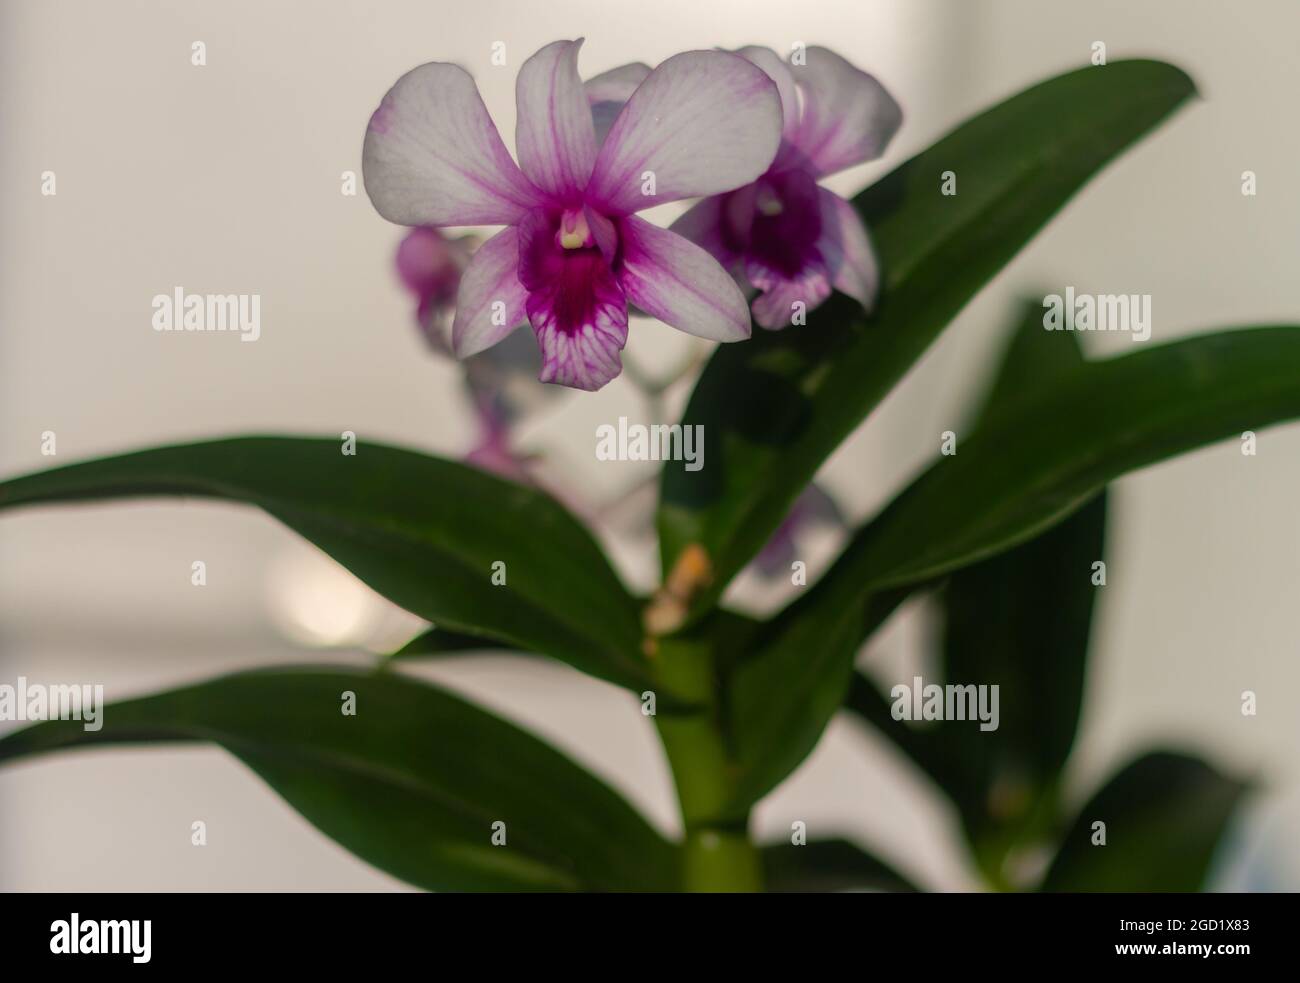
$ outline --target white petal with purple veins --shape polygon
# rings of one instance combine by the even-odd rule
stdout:
[[[589,391],[598,390],[622,372],[620,353],[627,341],[627,312],[625,303],[615,302],[611,295],[606,302],[597,304],[592,317],[577,328],[566,325],[553,306],[545,302],[537,304],[529,315],[542,355],[542,370],[538,379],[543,382],[554,383]]]
[[[427,63],[408,72],[390,89],[369,121],[363,148],[363,175],[366,189],[377,211],[387,220],[404,225],[458,226],[511,224],[538,201],[538,193],[519,170],[503,144],[470,76],[460,67],[442,63]]]
[[[769,167],[779,145],[782,116],[776,84],[762,71],[743,58],[728,53],[695,51],[676,55],[654,69],[634,93],[615,120],[599,152],[588,190],[588,199],[608,214],[624,215],[667,202],[731,190],[755,179]]]
[[[577,69],[577,59],[582,40],[555,42],[542,48],[522,65],[516,80],[517,123],[516,144],[521,169],[537,187],[555,199],[562,201],[576,201],[591,175],[597,152],[597,143],[590,105]]]
[[[738,341],[750,337],[751,327],[746,301],[735,281],[707,251],[672,231],[660,228],[635,216],[628,216],[620,224],[624,263],[618,278],[628,301],[654,317],[689,334],[722,342]]]
[[[828,175],[880,156],[902,123],[902,109],[880,82],[825,47],[809,47],[806,52],[806,65],[791,65],[791,70],[803,94],[803,107],[799,127],[792,140],[818,176]]]
[[[457,298],[457,307],[452,330],[453,348],[457,357],[466,358],[494,345],[527,319],[526,309],[527,293],[518,278],[518,231],[512,227],[501,230],[476,251],[462,276]]]

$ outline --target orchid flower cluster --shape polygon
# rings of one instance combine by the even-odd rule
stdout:
[[[582,82],[577,69],[581,40],[553,42],[524,62],[517,79],[517,165],[506,150],[471,78],[454,64],[426,63],[399,79],[370,120],[364,147],[364,184],[379,213],[395,223],[414,226],[397,251],[398,274],[417,299],[416,321],[433,350],[463,359],[465,382],[481,431],[467,461],[511,479],[530,482],[529,462],[510,445],[510,426],[540,396],[520,384],[524,375],[578,389],[597,390],[621,373],[631,307],[695,336],[726,343],[750,338],[752,319],[765,329],[783,329],[838,290],[871,307],[879,280],[868,232],[851,205],[816,181],[881,155],[902,121],[899,105],[876,79],[825,48],[798,49],[787,62],[765,47],[679,53],[655,69],[632,63]],[[777,569],[803,527],[835,519],[834,505],[821,489],[810,488],[755,565],[760,575]],[[654,205],[700,198],[667,230],[636,215]],[[474,236],[448,238],[440,228],[503,224],[480,248]],[[536,347],[517,329],[531,325]]]
[[[404,278],[420,295],[420,318],[435,343],[463,360],[493,347],[528,322],[540,347],[540,381],[596,391],[621,373],[631,308],[692,335],[719,342],[742,341],[752,334],[748,295],[755,295],[752,319],[765,329],[781,329],[840,289],[869,308],[877,290],[877,266],[866,229],[850,204],[816,183],[820,178],[879,156],[901,123],[901,108],[877,80],[824,47],[799,48],[787,63],[764,47],[678,53],[655,68],[631,63],[583,82],[578,72],[579,41],[554,41],[525,61],[517,77],[517,165],[503,143],[469,74],[455,65],[429,62],[399,78],[370,119],[362,152],[365,187],[378,212],[393,223],[416,227],[398,257]],[[637,215],[649,207],[700,198],[669,230]],[[466,239],[446,240],[434,230],[468,226],[504,226],[471,254]]]

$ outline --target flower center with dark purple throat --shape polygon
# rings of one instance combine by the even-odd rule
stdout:
[[[527,312],[536,329],[542,322],[564,335],[578,334],[590,327],[621,317],[625,320],[626,301],[611,269],[610,260],[598,245],[596,225],[604,225],[607,249],[617,243],[617,234],[612,223],[580,206],[567,208],[559,212],[538,210],[520,225],[519,279],[529,293]]]
[[[787,278],[794,278],[807,266],[821,259],[816,245],[822,230],[816,181],[808,172],[796,169],[764,176],[748,187],[732,193],[724,206],[726,239],[733,249],[758,261],[771,270]]]

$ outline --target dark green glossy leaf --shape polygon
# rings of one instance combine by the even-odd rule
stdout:
[[[507,643],[485,637],[432,626],[412,639],[388,657],[395,659],[401,659],[430,656],[469,654],[487,651],[506,651],[518,655],[521,650]]]
[[[1248,785],[1219,772],[1200,759],[1180,754],[1162,752],[1145,754],[1118,773],[1083,807],[1051,866],[1042,886],[1043,891],[1096,892],[1193,892],[1203,889],[1214,852]],[[1093,823],[1105,823],[1105,846],[1093,845]]]
[[[698,472],[664,469],[659,523],[665,572],[688,543],[702,544],[716,571],[711,588],[700,595],[696,610],[702,610],[765,543],[824,460],[896,384],[964,305],[1093,174],[1159,123],[1195,92],[1191,80],[1176,67],[1152,61],[1131,61],[1075,71],[1033,87],[964,124],[857,197],[854,202],[870,228],[884,271],[882,294],[870,319],[849,299],[838,295],[809,315],[807,325],[772,333],[760,332],[747,344],[722,346],[712,358],[688,406],[684,422],[704,426],[710,445],[710,465]],[[950,170],[957,174],[958,195],[940,195],[941,174]]]
[[[851,597],[931,579],[1024,542],[1077,510],[1115,477],[1219,440],[1300,417],[1300,327],[1276,325],[1210,333],[1088,364],[1052,386],[1001,405],[951,456],[938,460],[856,536],[832,570],[806,599],[811,607],[831,604],[831,596]]]
[[[976,721],[910,722],[893,719],[890,699],[880,693],[873,682],[855,672],[845,705],[894,742],[950,796],[958,810],[978,862],[993,884],[1009,884],[1005,860],[1015,847],[1035,844],[1051,829],[1058,816],[1059,775],[1071,751],[1079,719],[1094,594],[1089,565],[1101,557],[1107,500],[1103,494],[1058,526],[1018,548],[955,573],[943,590],[944,642],[937,674],[923,676],[923,684],[998,685],[998,729],[984,732]],[[914,687],[913,678],[896,681]]]
[[[766,890],[776,893],[800,893],[863,890],[903,893],[917,892],[917,888],[890,866],[845,839],[808,841],[803,847],[784,842],[762,847]]]
[[[104,708],[102,730],[88,733],[79,720],[40,723],[0,739],[0,762],[58,750],[110,744],[212,740],[240,758],[320,830],[369,863],[417,886],[438,890],[668,890],[676,885],[678,855],[623,798],[561,754],[524,731],[444,691],[394,673],[367,674],[330,669],[278,669],[244,673]],[[506,845],[492,846],[493,823],[505,822]],[[344,693],[355,693],[355,716],[342,713]]]
[[[1092,563],[1102,559],[1106,509],[1105,492],[1065,521],[1018,548],[954,572],[941,592],[944,632],[937,676],[924,683],[998,686],[999,726],[989,732],[966,720],[917,724],[894,720],[887,710],[880,720],[880,699],[864,692],[870,684],[861,679],[850,691],[849,707],[858,709],[917,757],[956,804],[980,864],[995,884],[1007,877],[1006,856],[1021,841],[1034,839],[1056,823],[1058,778],[1069,755],[1079,719],[1093,605]],[[1085,364],[1075,334],[1042,330],[1042,305],[1032,304],[1017,327],[981,417],[1037,391],[1050,390]]]
[[[640,654],[639,610],[588,532],[545,493],[496,478],[466,465],[384,445],[359,443],[355,456],[343,455],[336,440],[277,437],[247,437],[147,450],[58,468],[0,483],[0,509],[22,505],[172,495],[214,498],[258,506],[324,550],[381,594],[405,608],[447,629],[485,635],[565,661],[587,672],[637,690],[650,680],[648,668]],[[506,585],[492,584],[493,563],[505,563]]]
[[[830,571],[779,618],[761,649],[737,673],[732,704],[736,738],[751,776],[741,787],[756,798],[787,774],[810,751],[847,687],[865,607],[885,605],[920,585],[1020,544],[1061,521],[1095,497],[1106,484],[1122,474],[1227,437],[1300,417],[1300,327],[1263,327],[1208,334],[1084,365],[1048,386],[999,403],[972,436],[958,442],[958,453],[934,464],[854,537]]]
[[[1091,564],[1101,559],[1106,519],[1105,493],[1064,522],[1016,549],[955,573],[944,592],[944,679],[939,682],[999,686],[999,727],[991,733],[950,721],[940,725],[945,752],[961,762],[957,769],[972,784],[967,790],[953,789],[969,833],[976,844],[999,828],[1029,822],[1046,808],[1048,818],[1054,815],[1055,782],[1072,748],[1079,718],[1093,604],[1097,589],[1091,582]]]
[[[486,651],[505,652],[515,655],[528,655],[527,651],[492,638],[454,631],[439,627],[431,627],[413,638],[388,657],[395,658],[482,653]],[[761,622],[743,614],[719,607],[712,612],[708,620],[696,627],[710,640],[714,657],[724,668],[744,656],[748,644]]]

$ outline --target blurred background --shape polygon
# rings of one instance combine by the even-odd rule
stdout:
[[[359,172],[367,117],[397,76],[425,60],[457,61],[471,71],[508,144],[513,144],[515,71],[528,54],[553,39],[583,36],[582,74],[710,46],[826,44],[881,79],[905,108],[905,124],[883,160],[839,175],[830,186],[850,195],[975,112],[1045,77],[1089,63],[1093,41],[1104,41],[1109,59],[1154,55],[1187,69],[1203,96],[1099,177],[971,304],[889,400],[826,466],[821,479],[853,520],[866,518],[937,451],[940,432],[956,427],[998,353],[1016,297],[1056,290],[1152,294],[1155,342],[1207,328],[1300,320],[1292,282],[1300,229],[1300,138],[1286,108],[1300,87],[1300,5],[1290,2],[919,0],[581,2],[213,2],[2,0],[0,33],[0,473],[8,475],[145,445],[248,432],[355,433],[459,457],[477,437],[456,367],[427,351],[392,263],[402,231],[378,218],[363,193],[341,194],[344,171]],[[1113,491],[1107,586],[1101,590],[1082,730],[1067,782],[1076,802],[1133,754],[1155,743],[1183,747],[1263,784],[1222,848],[1213,881],[1218,888],[1300,889],[1300,665],[1295,657],[1300,617],[1300,426],[1263,432],[1254,458],[1231,441],[1121,480]],[[176,501],[21,511],[0,518],[0,681],[102,682],[109,700],[266,663],[356,659],[401,642],[420,628],[260,512]],[[0,769],[0,890],[388,890],[402,886],[334,846],[223,751],[204,749],[81,752]],[[838,718],[810,760],[757,809],[757,833],[777,838],[802,819],[812,835],[849,834],[931,889],[975,888],[951,809],[882,739]],[[667,832],[678,827],[667,769],[650,724],[628,708],[632,696],[566,669],[496,656],[417,669],[551,739],[623,792]],[[526,420],[519,444],[543,453],[549,479],[603,502],[646,475],[641,464],[595,460],[594,427],[624,415],[648,422],[643,399],[624,377],[597,394],[564,393]],[[180,286],[193,293],[260,293],[262,338],[153,332],[151,298]],[[913,604],[865,649],[861,664],[882,678],[907,675],[928,635],[924,609]],[[685,336],[641,320],[628,347],[639,364],[666,370],[687,351]],[[646,588],[657,572],[652,542],[612,525],[606,543],[630,582]],[[781,603],[783,591],[747,579],[730,600],[760,612]],[[811,578],[824,569],[837,543],[826,532],[806,550]],[[1132,345],[1120,335],[1085,337],[1092,356]],[[194,820],[208,824],[208,847],[189,845]],[[1241,716],[1241,692],[1258,693],[1258,716]],[[1258,196],[1241,196],[1244,170],[1257,173]],[[56,432],[57,458],[41,456],[43,432]],[[207,586],[191,586],[193,561],[207,564]],[[57,195],[41,195],[44,171],[56,173]],[[491,64],[494,41],[505,44],[506,66]],[[196,41],[206,45],[206,65],[190,64]]]

